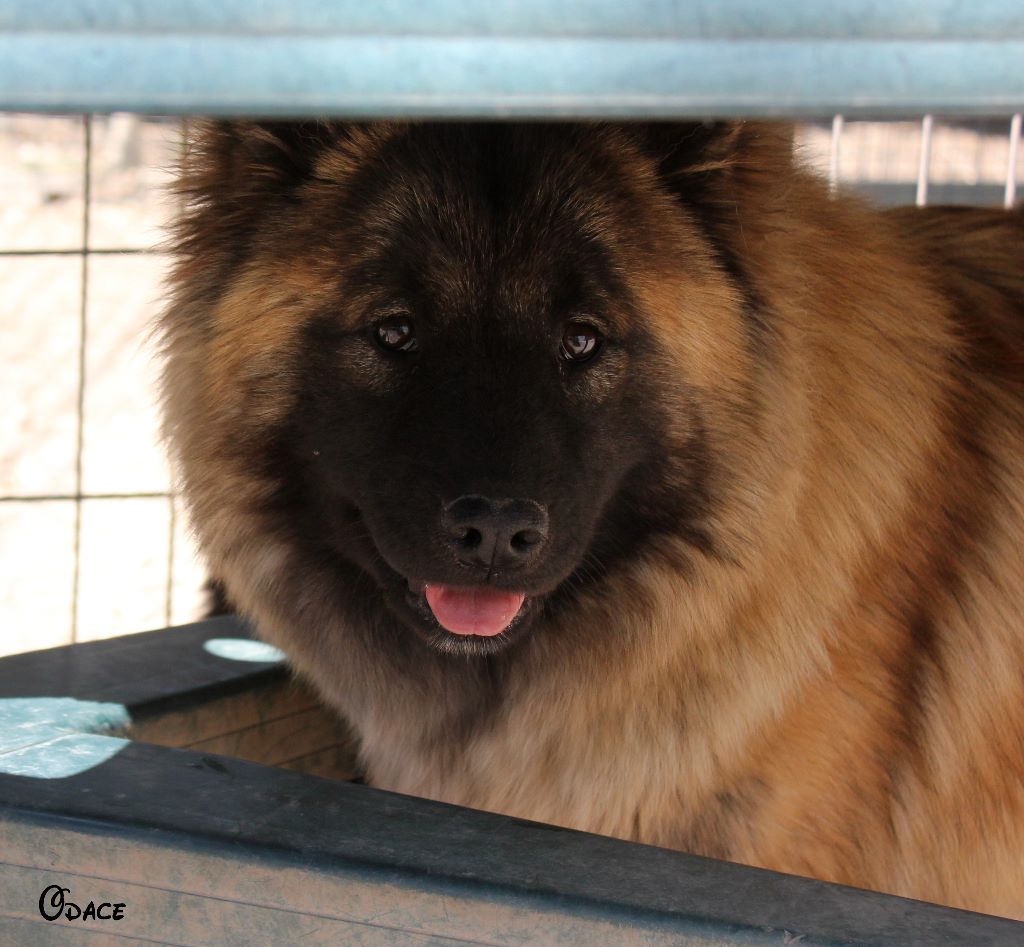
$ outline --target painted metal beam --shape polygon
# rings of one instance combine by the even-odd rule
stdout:
[[[688,0],[489,0],[379,0],[261,0],[0,0],[0,108],[52,111],[121,110],[162,113],[453,117],[538,117],[807,116],[838,112],[882,116],[932,111],[966,114],[1005,114],[1024,105],[1024,6],[1017,0],[832,0]]]

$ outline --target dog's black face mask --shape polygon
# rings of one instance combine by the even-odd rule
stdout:
[[[603,568],[659,519],[678,521],[679,509],[657,508],[661,419],[652,408],[654,344],[641,327],[622,267],[624,247],[636,237],[617,169],[598,154],[573,151],[565,136],[544,130],[424,126],[395,139],[343,186],[313,179],[304,188],[321,246],[336,261],[339,289],[336,303],[320,313],[305,333],[296,406],[287,426],[287,494],[306,534],[318,537],[323,554],[359,567],[390,612],[439,649],[464,653],[490,653],[514,641],[562,594],[599,577]]]

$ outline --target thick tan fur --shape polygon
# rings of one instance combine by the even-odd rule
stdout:
[[[757,126],[740,126],[741,141],[705,167],[680,168],[678,174],[718,176],[710,188],[728,212],[728,238],[772,323],[762,347],[748,345],[733,288],[712,265],[688,211],[655,185],[655,168],[622,129],[603,129],[600,147],[617,151],[636,184],[636,213],[649,220],[650,244],[628,247],[634,287],[672,365],[702,404],[712,454],[732,475],[710,523],[723,555],[694,559],[668,540],[608,576],[549,632],[524,641],[488,723],[462,738],[457,722],[471,712],[431,669],[397,694],[313,599],[288,594],[289,540],[267,533],[260,506],[272,486],[247,466],[247,450],[267,424],[288,414],[293,339],[317,296],[329,295],[337,277],[299,246],[258,249],[212,306],[206,302],[213,272],[202,207],[189,218],[166,328],[168,428],[210,566],[268,639],[292,651],[295,663],[357,727],[370,780],[383,788],[987,912],[1024,917],[1024,215],[994,211],[910,210],[882,213],[839,197],[790,161],[783,136]],[[319,173],[343,178],[369,156],[390,127],[350,143]],[[194,194],[223,185],[225,170],[203,157],[184,178]],[[594,629],[610,629],[597,649],[580,646]]]

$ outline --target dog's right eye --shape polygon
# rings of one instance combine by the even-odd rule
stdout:
[[[565,329],[560,346],[559,353],[565,362],[580,363],[587,361],[599,353],[602,346],[603,338],[599,330],[588,324],[580,322],[569,323]]]
[[[415,351],[418,347],[414,326],[411,320],[405,317],[390,317],[377,323],[374,329],[374,336],[378,344],[384,349],[390,351],[410,352]]]

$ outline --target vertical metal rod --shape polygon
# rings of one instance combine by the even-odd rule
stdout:
[[[84,424],[86,380],[87,310],[88,290],[92,147],[91,122],[92,116],[88,113],[83,117],[84,139],[83,204],[81,254],[77,407],[77,418],[75,465],[75,518],[73,548],[74,558],[72,592],[71,643],[77,642],[79,627],[80,563],[82,519]]]
[[[837,114],[833,116],[832,125],[829,172],[829,183],[831,192],[835,192],[838,186],[840,171],[840,158],[841,140],[844,129],[844,115]]]
[[[921,140],[919,165],[916,196],[916,206],[923,206],[927,205],[933,122],[932,114],[927,114],[922,118],[921,129]]]
[[[1022,113],[1017,113],[1012,116],[1010,125],[1008,165],[1004,201],[1005,209],[1013,208],[1016,198],[1016,172],[1021,139]]]

